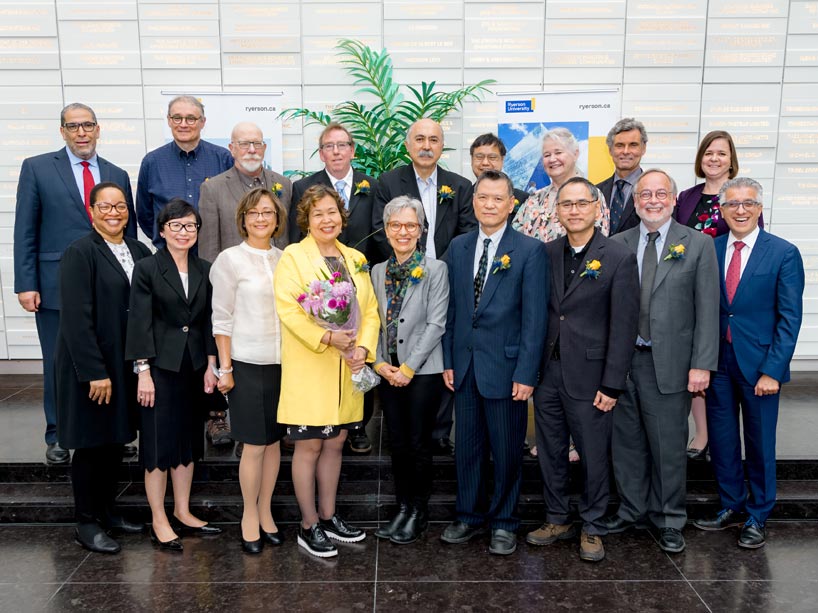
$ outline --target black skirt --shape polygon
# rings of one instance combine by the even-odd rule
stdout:
[[[228,395],[230,422],[232,436],[237,441],[253,445],[270,445],[279,441],[286,433],[285,427],[277,422],[277,413],[281,384],[281,366],[277,364],[256,365],[232,360],[234,387]]]

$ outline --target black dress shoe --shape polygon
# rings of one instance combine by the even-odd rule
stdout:
[[[79,523],[75,529],[75,539],[77,543],[87,550],[98,553],[113,554],[118,553],[121,549],[120,545],[105,533],[101,526],[95,523]]]
[[[107,528],[115,532],[134,534],[142,533],[144,529],[144,524],[132,522],[119,515],[110,515],[104,523]]]
[[[687,448],[687,455],[690,460],[704,460],[707,458],[708,450],[709,445],[705,445],[705,447],[701,449],[692,448],[692,447]]]
[[[739,526],[743,525],[748,519],[746,513],[741,512],[730,509],[722,509],[715,517],[698,519],[693,522],[695,527],[707,531],[716,531],[723,530],[730,527]]]
[[[284,541],[284,537],[283,533],[279,530],[278,532],[267,532],[260,528],[262,539],[269,544],[274,546],[278,546],[282,545]]]
[[[453,522],[445,529],[440,538],[443,542],[451,544],[462,544],[467,542],[476,536],[485,533],[483,526],[479,525],[473,526],[458,520]]]
[[[432,450],[434,455],[453,456],[454,454],[454,446],[450,440],[450,439],[446,437],[434,441]]]
[[[137,456],[138,450],[136,446],[132,444],[124,444],[123,447],[123,458],[131,458]]]
[[[618,515],[612,515],[602,518],[601,523],[607,530],[609,534],[614,534],[621,533],[636,526],[636,522],[627,520]]]
[[[342,542],[349,543],[363,541],[367,534],[361,529],[350,525],[336,513],[329,519],[325,520],[319,518],[319,525],[327,537]]]
[[[662,550],[668,553],[681,553],[685,548],[685,541],[681,531],[674,528],[661,528],[658,530],[659,534],[659,545]]]
[[[149,529],[150,538],[153,544],[157,546],[161,550],[176,552],[183,552],[183,544],[179,538],[175,538],[169,541],[160,541],[152,526]]]
[[[299,526],[297,541],[298,546],[302,547],[311,554],[318,557],[324,558],[337,556],[338,550],[322,529],[317,522],[308,529]]]
[[[70,455],[69,451],[61,447],[58,443],[47,444],[47,449],[45,455],[47,464],[52,465],[56,465],[67,464],[70,459]]]
[[[401,503],[399,506],[397,514],[385,525],[378,528],[374,533],[377,538],[388,539],[405,523],[409,515],[409,509],[408,505]]]
[[[241,537],[242,550],[246,553],[251,554],[258,554],[263,551],[264,543],[264,539],[260,537],[260,538],[254,541],[248,541]]]
[[[513,554],[517,546],[517,538],[515,533],[502,529],[493,529],[491,533],[491,539],[489,549],[489,553],[497,555],[509,555]]]
[[[765,527],[754,519],[750,517],[743,526],[741,530],[738,542],[739,547],[750,549],[756,549],[765,545],[766,539],[766,534]]]
[[[369,453],[372,449],[372,445],[364,429],[360,427],[359,429],[350,431],[348,439],[350,450],[355,453]]]
[[[409,544],[415,542],[426,529],[428,525],[428,517],[426,511],[414,507],[409,514],[404,524],[397,529],[391,536],[389,540],[393,543],[401,545]]]
[[[203,526],[197,527],[190,526],[180,521],[175,516],[170,523],[175,532],[183,536],[213,536],[223,533],[221,528],[205,523]]]

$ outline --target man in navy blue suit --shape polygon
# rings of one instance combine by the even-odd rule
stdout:
[[[490,554],[509,555],[516,550],[516,531],[520,523],[515,513],[521,483],[522,450],[527,424],[527,402],[536,384],[546,334],[549,287],[548,256],[544,244],[514,231],[507,222],[514,200],[512,181],[504,173],[492,170],[481,174],[474,187],[473,205],[479,229],[453,239],[446,255],[449,270],[450,296],[444,341],[444,384],[454,392],[457,409],[455,461],[457,473],[456,520],[444,530],[440,540],[452,544],[466,543],[481,532],[487,522],[491,529]],[[488,505],[480,498],[486,482],[484,458],[488,447],[494,460],[494,492]]]
[[[53,359],[58,331],[60,310],[58,280],[60,260],[66,247],[74,241],[88,234],[91,228],[88,198],[92,187],[98,182],[113,182],[119,185],[125,194],[130,220],[126,230],[127,236],[136,237],[136,227],[130,179],[125,171],[98,156],[95,149],[101,131],[94,111],[84,104],[72,103],[61,110],[60,131],[66,144],[66,148],[24,160],[18,182],[14,235],[14,285],[20,304],[26,311],[34,313],[43,357],[44,387],[44,409],[47,425],[45,436],[47,462],[51,464],[67,463],[69,459],[68,451],[59,446],[56,436],[56,411],[54,403]]]
[[[706,530],[721,530],[731,526],[742,525],[738,542],[739,547],[754,549],[765,545],[765,523],[775,505],[776,493],[775,441],[781,384],[790,380],[789,368],[802,320],[802,299],[805,281],[803,264],[799,251],[794,245],[759,228],[763,194],[762,186],[751,178],[737,177],[724,184],[720,191],[721,212],[731,232],[716,239],[715,244],[720,271],[720,347],[718,368],[706,396],[711,458],[723,509],[714,517],[694,522],[697,527]],[[749,496],[742,464],[739,412],[742,418]]]

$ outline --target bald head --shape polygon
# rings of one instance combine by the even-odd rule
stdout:
[[[443,130],[439,123],[429,118],[423,118],[412,124],[407,133],[406,142],[407,151],[413,163],[414,168],[421,177],[426,178],[432,174],[442,154],[444,143]]]
[[[242,122],[235,125],[231,134],[231,141],[228,147],[234,159],[235,167],[243,174],[250,176],[256,176],[262,172],[266,145],[264,143],[262,130],[253,122]]]

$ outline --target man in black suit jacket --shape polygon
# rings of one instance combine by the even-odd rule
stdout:
[[[54,355],[59,327],[60,303],[58,277],[59,265],[64,251],[72,242],[87,235],[92,228],[87,200],[94,185],[100,182],[114,182],[122,188],[128,207],[130,220],[125,232],[128,237],[136,238],[136,220],[129,176],[126,172],[95,154],[100,130],[94,110],[84,104],[74,103],[66,106],[60,113],[61,134],[67,145],[64,149],[26,159],[19,174],[14,232],[14,290],[22,307],[27,311],[34,313],[43,357],[44,387],[44,409],[47,425],[45,436],[47,462],[51,464],[68,463],[68,451],[60,447],[57,440],[54,394]]]
[[[607,136],[606,141],[615,166],[615,174],[597,185],[610,207],[610,226],[609,237],[639,225],[640,220],[634,207],[633,192],[636,182],[643,172],[640,163],[645,153],[648,138],[644,125],[633,118],[623,118],[612,127]]]
[[[383,211],[386,204],[397,196],[406,195],[419,200],[423,203],[426,221],[420,242],[428,257],[439,259],[443,257],[452,239],[456,236],[474,230],[477,226],[472,204],[473,185],[462,176],[444,169],[438,165],[444,146],[443,132],[440,124],[428,118],[417,120],[410,128],[406,138],[406,145],[412,164],[400,167],[382,174],[375,192],[372,221],[373,229],[380,231],[373,237],[384,259],[390,255],[391,251],[383,230]]]
[[[543,377],[534,394],[538,457],[544,483],[544,497],[547,514],[545,525],[527,535],[527,542],[534,545],[545,545],[575,536],[576,531],[569,517],[568,483],[569,479],[569,436],[573,437],[581,459],[585,488],[578,508],[583,522],[579,558],[598,563],[605,555],[601,537],[608,532],[599,522],[606,512],[609,493],[609,458],[612,428],[612,410],[626,385],[626,376],[637,334],[639,306],[639,282],[636,256],[630,249],[606,238],[593,226],[601,215],[599,190],[582,177],[574,177],[564,183],[557,193],[557,216],[567,235],[546,245],[549,254],[551,287],[548,309],[548,329],[541,371]]]
[[[373,248],[374,244],[370,236],[373,231],[372,222],[373,194],[378,182],[371,177],[352,168],[351,163],[355,153],[355,144],[352,136],[345,127],[337,123],[331,123],[324,129],[319,137],[319,156],[326,168],[294,182],[288,222],[290,243],[298,242],[304,237],[295,221],[297,205],[306,190],[316,184],[326,185],[338,191],[347,205],[347,224],[338,239],[342,243],[363,253],[371,263],[383,261],[379,251]]]
[[[475,138],[470,147],[471,166],[476,179],[483,173],[488,170],[502,171],[505,157],[507,150],[502,140],[493,133],[486,133]],[[514,188],[514,207],[509,218],[514,219],[518,209],[528,198],[531,194],[520,189]]]

